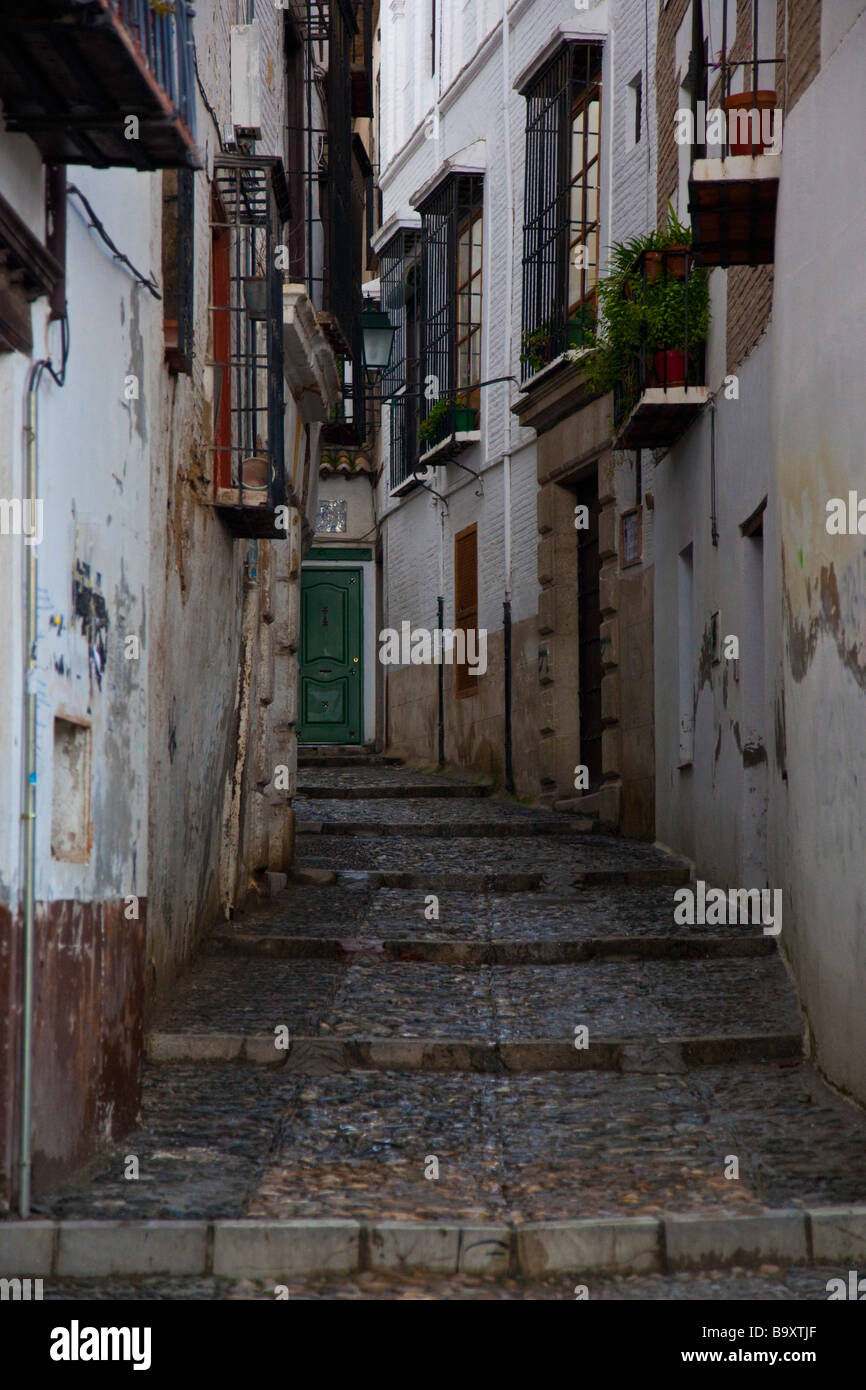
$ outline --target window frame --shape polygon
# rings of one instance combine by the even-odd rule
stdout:
[[[379,252],[381,308],[387,313],[396,330],[391,361],[382,379],[382,390],[389,414],[390,460],[390,490],[395,490],[413,481],[418,452],[418,374],[420,365],[417,313],[421,298],[420,269],[420,227],[401,227]],[[415,313],[411,316],[408,283],[414,270],[415,274],[413,293]]]
[[[480,375],[483,343],[484,281],[483,273],[485,180],[483,170],[451,171],[418,205],[421,221],[421,312],[419,326],[421,349],[421,380],[425,387],[420,399],[421,425],[443,399],[447,405],[428,449],[454,434],[458,404],[480,413]],[[470,294],[469,319],[460,319],[459,286],[460,237],[469,229],[471,266],[472,228],[480,222],[479,266],[476,278],[480,289]],[[460,381],[459,343],[478,338],[479,378]],[[472,298],[477,298],[477,311],[472,308]],[[463,324],[468,328],[461,336]]]
[[[568,348],[581,346],[587,330],[595,326],[601,254],[603,84],[604,44],[597,40],[567,40],[521,91],[526,103],[521,361],[523,382],[561,356]],[[594,243],[593,257],[586,266],[573,267],[575,248]],[[574,159],[575,125],[583,116],[581,167]],[[596,102],[598,131],[590,131],[586,116]],[[579,293],[572,297],[572,278],[576,268],[579,276]],[[580,188],[579,216],[574,217],[574,194]],[[586,216],[593,193],[595,197],[595,216]],[[595,140],[595,152],[590,155],[590,140]],[[587,172],[596,178],[590,184]]]

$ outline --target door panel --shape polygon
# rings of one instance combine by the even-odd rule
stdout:
[[[302,572],[299,739],[306,743],[359,743],[363,742],[362,571],[341,566],[330,570],[306,569]]]

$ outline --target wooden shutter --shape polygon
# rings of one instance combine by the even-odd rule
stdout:
[[[477,628],[478,608],[477,525],[472,525],[455,535],[455,630],[466,632]],[[464,662],[456,665],[456,693],[459,698],[476,695],[478,677],[470,674],[468,664]]]

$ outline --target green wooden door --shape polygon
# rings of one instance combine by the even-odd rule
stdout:
[[[333,569],[306,569],[302,571],[300,705],[299,738],[302,743],[359,743],[363,742],[362,571],[341,566]]]

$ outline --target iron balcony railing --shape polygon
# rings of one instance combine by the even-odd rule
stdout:
[[[618,429],[648,390],[672,391],[703,386],[705,382],[705,344],[709,318],[709,300],[707,272],[698,265],[691,249],[684,246],[643,252],[623,289],[625,327],[622,340],[625,346],[621,376],[614,390],[614,426]],[[629,341],[634,351],[628,352]]]
[[[187,0],[118,0],[107,0],[110,6],[134,41],[158,84],[171,99],[177,113],[192,131],[193,126],[195,86],[191,10]]]
[[[696,134],[695,157],[705,157],[708,143],[700,138],[703,132],[697,125],[698,103],[708,114],[711,103],[725,112],[723,143],[711,146],[725,158],[731,154],[760,154],[781,133],[775,131],[773,112],[782,104],[777,96],[776,70],[785,64],[784,56],[760,56],[761,42],[775,46],[775,0],[765,0],[765,13],[772,28],[772,38],[762,33],[760,0],[752,0],[748,43],[741,43],[739,32],[732,48],[728,48],[729,16],[736,20],[739,7],[735,0],[722,0],[720,35],[705,29],[702,5],[693,8],[693,43],[690,63],[692,80],[692,106]],[[742,47],[750,50],[744,56],[732,59],[731,54]],[[734,86],[738,73],[742,73],[742,86],[735,92]],[[771,85],[762,87],[762,81]]]
[[[0,7],[0,92],[7,129],[31,136],[47,163],[150,169],[201,166],[201,156],[195,145],[195,70],[190,7],[186,0],[53,0],[52,4],[21,0],[4,0]],[[133,132],[129,125],[131,118],[138,122]]]

